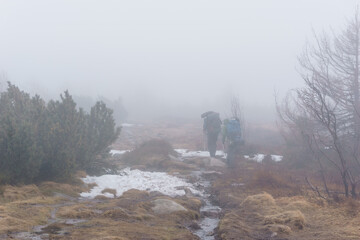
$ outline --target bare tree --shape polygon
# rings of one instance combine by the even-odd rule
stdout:
[[[304,157],[309,157],[317,163],[319,167],[319,169],[326,194],[330,197],[330,192],[328,186],[325,171],[323,164],[323,155],[325,155],[324,151],[330,148],[326,145],[319,145],[319,132],[321,132],[322,127],[308,115],[301,104],[298,100],[296,91],[294,96],[293,92],[289,92],[285,99],[281,105],[276,101],[277,111],[281,121],[280,129],[283,136],[286,140],[286,142],[294,144],[296,148],[301,148],[300,153],[303,155],[298,157],[303,161]],[[308,183],[313,190],[315,189],[319,196],[324,198],[317,187],[312,186],[307,177],[305,177],[306,182]]]
[[[300,130],[315,158],[319,160],[321,166],[321,160],[327,160],[340,174],[346,196],[349,196],[349,186],[351,197],[357,197],[356,187],[360,179],[360,100],[359,75],[360,37],[360,30],[359,11],[357,10],[353,18],[348,21],[344,29],[339,33],[315,35],[316,44],[312,45],[308,44],[299,59],[301,76],[306,86],[296,90],[292,96],[293,108],[289,109],[288,98],[280,111],[282,120],[292,127]],[[307,129],[299,123],[299,119],[303,123],[307,123]]]

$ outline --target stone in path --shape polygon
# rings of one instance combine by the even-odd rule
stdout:
[[[157,199],[151,202],[155,203],[153,204],[156,206],[152,207],[152,211],[153,210],[155,214],[167,214],[178,211],[187,211],[183,206],[171,200],[167,199]]]

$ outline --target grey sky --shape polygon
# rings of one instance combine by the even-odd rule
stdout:
[[[254,0],[250,1],[174,0],[129,0],[125,1],[57,0],[0,0],[0,70],[6,72],[9,79],[27,91],[36,91],[43,95],[56,95],[68,88],[72,94],[97,96],[103,95],[113,99],[122,96],[128,109],[156,102],[160,106],[185,106],[190,103],[196,108],[222,110],[229,94],[238,94],[245,110],[258,109],[255,115],[260,117],[264,109],[274,113],[274,88],[284,94],[288,89],[302,85],[295,68],[297,62],[296,58],[301,52],[307,38],[312,38],[312,27],[317,31],[331,27],[343,27],[346,17],[351,17],[359,0]]]

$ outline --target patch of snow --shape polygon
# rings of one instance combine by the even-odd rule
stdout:
[[[271,155],[271,159],[276,162],[278,162],[282,161],[283,157],[284,156],[278,155]]]
[[[127,152],[130,152],[130,150],[118,150],[112,149],[114,150],[110,150],[110,154],[114,155],[117,154],[123,154]]]
[[[175,151],[181,155],[181,156],[186,158],[197,157],[210,157],[210,155],[208,151],[190,151],[186,149],[175,149]],[[219,156],[225,156],[225,155],[224,151],[220,150],[218,151],[216,151],[216,155]]]
[[[247,158],[249,159],[260,163],[261,162],[263,161],[266,155],[265,154],[257,153],[259,154],[255,154],[254,157],[250,158],[252,157]]]
[[[255,161],[260,163],[261,162],[264,160],[265,156],[268,156],[265,154],[257,153],[259,154],[252,155],[254,156],[244,155],[244,158]],[[278,155],[270,155],[271,159],[276,162],[278,162],[282,161],[283,157],[284,156]]]
[[[179,195],[185,195],[185,191],[179,188],[187,187],[193,194],[202,195],[200,191],[196,190],[193,185],[180,178],[173,176],[160,172],[147,172],[135,169],[131,171],[129,167],[120,171],[118,175],[103,175],[98,177],[94,176],[88,176],[82,179],[86,184],[96,183],[97,185],[88,192],[84,192],[80,194],[81,197],[88,198],[93,198],[98,195],[102,195],[110,198],[114,198],[113,194],[105,193],[101,193],[104,189],[108,188],[116,190],[116,197],[120,196],[126,191],[131,189],[135,189],[149,191],[157,191],[162,193],[173,197]]]

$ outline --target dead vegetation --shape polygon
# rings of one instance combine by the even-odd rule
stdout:
[[[354,214],[359,208],[359,202],[341,197],[337,203],[331,199],[325,200],[312,191],[303,179],[303,172],[283,169],[281,165],[270,166],[266,163],[260,164],[253,162],[242,161],[238,168],[229,170],[213,183],[213,190],[217,200],[224,209],[225,213],[219,224],[218,232],[220,239],[236,239],[236,236],[242,236],[242,239],[331,239],[360,239],[360,231],[356,223],[360,221],[358,214]],[[332,188],[337,187],[333,184]]]
[[[3,190],[0,196],[0,236],[6,233],[27,231],[31,232],[33,227],[35,226],[47,224],[53,205],[61,203],[64,199],[54,196],[55,192],[72,194],[77,196],[81,188],[80,187],[67,184],[60,184],[52,182],[45,182],[38,186],[34,185],[14,186],[7,185],[2,187]]]
[[[219,234],[222,239],[232,239],[233,236],[240,234],[246,239],[253,239],[261,235],[264,238],[276,235],[288,235],[294,231],[297,231],[303,229],[305,222],[305,218],[300,210],[292,211],[287,211],[280,207],[273,198],[272,196],[267,193],[263,193],[249,196],[239,205],[239,209],[231,211],[224,216],[219,225]],[[229,227],[228,222],[232,222],[230,229]],[[233,226],[237,224],[237,228]]]
[[[10,185],[6,185],[8,186],[3,186],[3,189],[1,197],[1,202],[10,202],[28,199],[33,197],[37,197],[42,195],[42,194],[39,188],[35,185],[26,185],[19,187],[12,186]]]
[[[39,189],[43,195],[48,196],[52,196],[57,193],[59,193],[67,195],[73,197],[79,197],[79,193],[80,193],[87,190],[86,186],[82,184],[68,184],[64,183],[48,182],[41,182],[43,183],[39,184]]]
[[[0,235],[10,232],[28,231],[31,230],[32,226],[39,225],[46,223],[50,215],[50,208],[45,205],[50,204],[54,204],[56,200],[52,198],[48,198],[43,196],[38,188],[34,185],[29,185],[27,186],[18,187],[8,186],[4,186],[4,191],[1,197],[0,214]]]
[[[71,206],[65,206],[59,209],[57,216],[63,218],[76,218],[87,219],[87,221],[81,224],[81,227],[71,228],[69,237],[72,239],[106,239],[142,239],[197,239],[185,226],[189,225],[193,220],[199,218],[199,209],[201,204],[199,200],[194,198],[178,198],[174,199],[161,195],[153,194],[151,195],[147,192],[132,189],[126,192],[120,197],[112,199],[110,198],[103,199],[100,203],[95,204],[87,203],[82,203]],[[185,211],[167,212],[165,208],[162,214],[157,214],[151,209],[155,206],[153,202],[158,199],[167,199],[175,202],[185,208]]]
[[[358,200],[346,199],[342,193],[336,194],[338,179],[329,180],[329,187],[336,198],[324,199],[311,190],[304,180],[304,176],[308,176],[314,186],[321,186],[321,179],[310,171],[290,170],[284,165],[271,162],[259,163],[239,159],[237,167],[229,169],[216,169],[222,173],[207,176],[212,182],[212,198],[223,210],[217,232],[218,239],[320,239],[360,239],[359,216],[360,205]],[[188,196],[173,198],[157,193],[152,193],[132,189],[115,198],[99,197],[92,201],[76,201],[78,194],[90,187],[79,184],[62,184],[45,182],[37,186],[33,185],[20,187],[4,186],[0,189],[0,235],[13,232],[30,231],[33,226],[47,223],[54,205],[61,205],[56,212],[56,217],[59,221],[43,229],[54,239],[197,239],[189,229],[198,229],[197,221],[200,217],[201,201],[197,198]],[[133,166],[141,166],[145,169],[161,169],[172,172],[185,170],[184,166],[174,164],[174,160],[169,155],[176,157],[171,147],[163,142],[157,140],[141,147],[132,154],[126,154],[128,163]],[[182,206],[185,210],[159,214],[155,213],[153,208],[158,199],[170,200]],[[186,166],[207,167],[203,160],[195,158],[186,162]],[[75,219],[84,221],[76,225],[64,224],[65,219]],[[113,189],[106,189],[105,192],[115,196],[117,192]],[[61,194],[72,197],[72,200],[54,196],[61,196]],[[67,235],[59,235],[64,231]]]
[[[173,239],[198,239],[186,227],[199,218],[201,202],[195,198],[179,197],[174,199],[158,193],[150,194],[146,191],[130,190],[124,193],[120,198],[104,198],[100,200],[78,202],[75,197],[70,201],[62,196],[58,197],[52,196],[54,192],[75,193],[79,190],[78,186],[45,182],[39,186],[32,185],[19,187],[5,186],[0,207],[0,237],[17,232],[31,232],[34,226],[45,225],[41,232],[49,234],[51,239]],[[167,212],[166,207],[161,214],[157,214],[153,211],[154,203],[156,199],[166,199],[182,206],[183,211]],[[48,221],[51,217],[51,213],[56,208],[55,222],[48,225]],[[67,224],[66,219],[84,220],[75,225]],[[113,189],[108,189],[104,192],[116,194]]]

